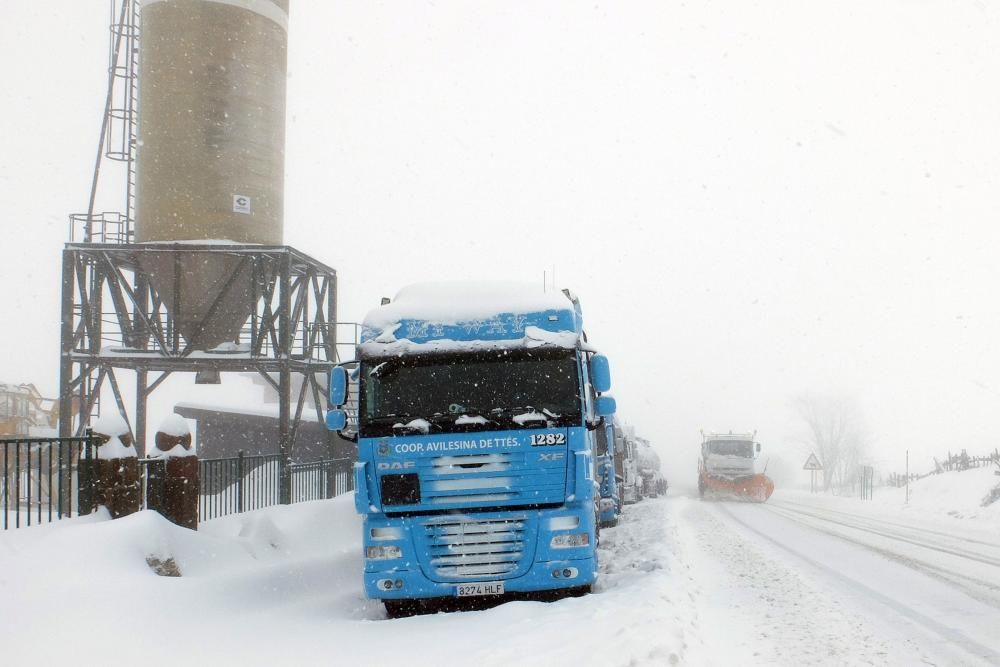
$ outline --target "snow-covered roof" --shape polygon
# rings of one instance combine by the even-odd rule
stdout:
[[[462,322],[488,319],[503,313],[523,314],[553,310],[564,310],[573,307],[566,295],[560,292],[545,289],[539,284],[510,281],[463,281],[459,282],[430,282],[414,284],[401,289],[391,303],[370,311],[363,322],[365,326],[381,329],[403,320],[421,320],[443,324],[456,324]]]
[[[561,292],[547,291],[540,285],[515,282],[470,281],[466,282],[417,284],[401,289],[393,302],[370,311],[363,322],[361,354],[367,356],[435,351],[461,351],[480,348],[549,346],[570,347],[577,345],[582,329],[582,316],[578,302]]]

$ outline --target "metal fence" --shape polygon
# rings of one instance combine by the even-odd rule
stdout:
[[[948,472],[958,472],[996,465],[1000,465],[1000,448],[983,456],[971,456],[964,449],[959,453],[948,452],[947,457],[942,460],[934,459],[935,469],[922,473],[912,473],[908,475],[897,473],[890,473],[884,480],[887,486],[901,487],[906,485],[908,481],[916,481],[932,475]]]
[[[282,462],[280,454],[248,455],[241,452],[235,457],[199,460],[199,520],[203,521],[228,515],[280,504],[280,493]],[[314,462],[288,465],[291,484],[291,502],[325,499],[353,491],[352,461],[347,459],[331,459]],[[145,507],[151,467],[157,465],[160,459],[139,459],[142,471],[143,501]]]
[[[0,439],[0,474],[0,502],[3,510],[2,529],[36,525],[78,515],[90,511],[90,503],[80,501],[82,490],[85,497],[90,483],[81,473],[79,461],[93,457],[98,439],[90,436],[75,438],[42,438]],[[248,455],[240,452],[236,457],[199,460],[199,519],[203,521],[279,504],[283,463],[280,454]],[[352,459],[329,459],[310,463],[289,464],[288,470],[291,486],[291,502],[325,499],[353,491]],[[164,465],[161,459],[139,458],[142,506],[146,509],[151,477],[157,479],[155,467]]]
[[[81,456],[89,456],[96,441],[92,436],[72,438],[16,438],[0,440],[2,462],[0,472],[0,500],[3,512],[2,523],[4,529],[42,524],[79,514],[79,494],[80,486],[79,463]]]
[[[339,460],[334,459],[302,464],[294,464],[290,466],[291,472],[292,503],[334,497],[354,490],[354,478],[352,469],[353,461],[344,459]]]
[[[256,509],[280,503],[281,456],[277,454],[248,456],[241,452],[236,457],[199,460],[199,481],[200,485],[199,518],[205,520]]]

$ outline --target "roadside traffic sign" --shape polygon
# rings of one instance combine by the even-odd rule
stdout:
[[[815,454],[811,453],[808,458],[803,467],[804,470],[822,470],[823,466],[818,459]]]

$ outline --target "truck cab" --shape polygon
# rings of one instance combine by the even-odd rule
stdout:
[[[698,485],[700,498],[717,497],[739,500],[766,501],[774,491],[773,482],[762,472],[756,470],[756,461],[762,445],[755,441],[756,433],[729,433],[725,434],[714,433],[702,434],[702,442],[698,465],[699,469]]]
[[[363,517],[364,585],[367,596],[383,601],[390,616],[405,614],[418,600],[491,596],[536,591],[586,592],[596,580],[599,499],[595,454],[597,435],[615,411],[607,360],[584,341],[580,303],[571,293],[541,293],[541,288],[522,284],[424,284],[402,290],[395,300],[367,314],[358,348],[358,460],[355,466],[355,507]],[[343,367],[331,372],[329,428],[344,429],[348,379]]]

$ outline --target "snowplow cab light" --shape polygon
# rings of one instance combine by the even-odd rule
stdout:
[[[387,560],[401,558],[401,550],[400,546],[388,545],[386,546],[370,546],[366,548],[366,557],[370,560]]]
[[[609,361],[607,357],[600,354],[596,354],[591,359],[591,377],[594,390],[601,393],[611,390],[611,378]]]
[[[404,582],[400,579],[396,579],[393,584],[394,588],[398,590],[403,588]]]
[[[575,568],[567,568],[562,571],[563,578],[569,579],[578,577],[579,571]]]
[[[391,590],[393,587],[393,581],[388,579],[379,580],[377,585],[381,588],[385,590]]]
[[[578,534],[560,535],[552,537],[550,544],[550,548],[571,548],[589,546],[589,533],[576,533]]]
[[[561,574],[561,571],[557,569],[553,571],[552,574],[554,578],[560,578]]]

